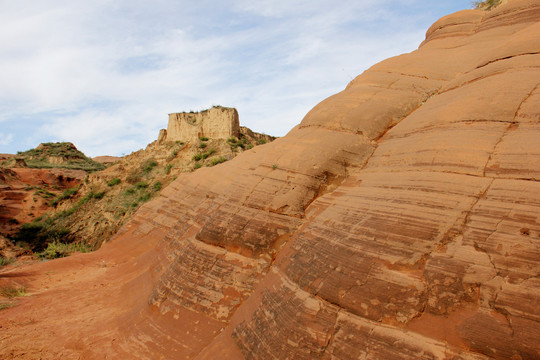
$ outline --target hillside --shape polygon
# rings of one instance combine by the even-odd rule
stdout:
[[[155,197],[141,206],[115,236],[98,251],[0,272],[0,286],[30,295],[16,298],[17,305],[0,311],[0,358],[30,359],[352,359],[540,359],[539,305],[540,301],[540,144],[540,4],[535,0],[509,0],[490,10],[466,10],[441,18],[427,31],[425,40],[416,51],[385,60],[359,75],[341,92],[317,104],[287,136],[251,150],[217,166],[181,174]]]
[[[42,251],[47,248],[49,243],[76,243],[94,249],[98,248],[113,235],[127,221],[140,206],[157,195],[181,173],[194,171],[202,167],[210,167],[229,160],[246,150],[274,140],[271,136],[255,133],[244,127],[240,127],[238,114],[235,108],[215,107],[201,112],[171,114],[168,130],[162,130],[158,139],[141,150],[110,163],[106,169],[88,174],[82,183],[77,183],[60,193],[53,193],[47,198],[50,212],[46,214],[43,210],[27,223],[22,225],[21,230],[12,237],[13,241],[31,245],[33,251]],[[42,144],[36,149],[19,154],[29,165],[48,160],[51,165],[75,165],[77,156],[87,162],[91,161],[83,155],[78,155],[75,147],[68,143]],[[178,124],[176,118],[181,116],[192,117],[199,116],[198,126],[193,123]],[[184,129],[189,128],[193,135],[175,133],[173,129]],[[63,159],[64,163],[50,160],[53,158]],[[101,168],[106,167],[98,163]]]
[[[1,166],[5,168],[14,167],[45,168],[62,168],[78,170],[91,171],[103,170],[105,166],[87,157],[75,147],[72,143],[66,142],[59,142],[55,143],[42,143],[37,148],[22,152],[20,152],[15,156],[2,162]]]

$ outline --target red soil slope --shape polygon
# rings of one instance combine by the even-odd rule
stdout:
[[[15,269],[4,268],[0,274],[0,286],[13,283],[26,286],[29,296],[17,299],[19,305],[0,311],[0,358],[13,359],[455,359],[540,359],[540,275],[540,144],[540,4],[535,0],[511,0],[491,12],[467,10],[442,18],[429,29],[426,40],[417,51],[381,62],[353,80],[344,91],[320,103],[285,137],[242,154],[229,162],[179,177],[158,198],[142,207],[114,239],[97,252]]]
[[[75,186],[81,183],[82,179],[86,176],[86,172],[78,170],[56,169],[2,168],[0,171],[0,233],[5,234],[11,234],[18,229],[19,224],[32,221],[35,218],[53,209],[49,204],[54,196],[59,194],[64,190]]]

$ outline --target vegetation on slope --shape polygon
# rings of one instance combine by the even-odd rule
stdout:
[[[58,142],[56,143],[46,143],[40,144],[37,148],[28,150],[23,152],[18,152],[14,160],[18,159],[22,159],[29,168],[62,168],[78,170],[90,171],[104,170],[105,166],[87,157],[81,152],[70,142]],[[3,166],[10,166],[9,161]]]
[[[501,5],[500,4],[502,0],[486,0],[484,1],[475,1],[474,0],[473,5],[476,9],[487,10],[491,10],[499,5]]]
[[[74,251],[84,252],[95,249],[112,237],[119,229],[135,212],[139,207],[156,196],[181,173],[198,170],[198,168],[215,166],[232,158],[244,151],[265,143],[258,134],[254,135],[250,130],[238,138],[221,139],[199,138],[195,143],[186,143],[179,141],[160,143],[156,141],[143,150],[138,151],[123,158],[117,163],[102,171],[97,171],[89,174],[81,185],[64,191],[58,195],[48,197],[49,203],[55,210],[28,223],[22,225],[18,233],[11,240],[43,258],[63,257]],[[26,152],[26,156],[31,157],[42,154],[34,150]],[[57,156],[65,156],[61,151]]]

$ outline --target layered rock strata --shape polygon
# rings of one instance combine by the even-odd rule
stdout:
[[[3,327],[1,354],[39,354],[46,359],[61,355],[86,358],[263,359],[531,359],[540,357],[539,307],[540,299],[540,225],[539,146],[535,136],[540,129],[540,4],[531,0],[510,0],[490,12],[467,10],[446,17],[433,24],[419,50],[378,63],[351,82],[345,90],[320,103],[285,137],[245,153],[224,164],[178,177],[158,198],[142,207],[111,243],[96,253],[35,266],[34,273],[49,271],[80,271],[78,277],[43,291],[46,281],[36,275],[25,280],[38,294],[21,305],[0,314]],[[72,303],[76,319],[52,312],[36,315],[33,306],[50,302],[57,296]],[[82,280],[92,289],[64,293]],[[29,315],[39,318],[37,324],[23,325]],[[47,329],[55,330],[55,342],[51,341]],[[33,342],[25,341],[31,331]]]

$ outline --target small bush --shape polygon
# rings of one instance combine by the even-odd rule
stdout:
[[[155,159],[149,159],[143,163],[142,167],[141,167],[144,173],[146,173],[146,174],[152,171],[158,164]]]
[[[278,168],[278,165],[277,164],[273,164],[272,166],[272,170],[273,168],[274,170]]]
[[[120,184],[121,180],[120,179],[116,177],[117,178],[114,178],[107,182],[107,185],[111,187],[115,186],[119,184]]]
[[[104,197],[105,193],[105,191],[100,191],[93,193],[93,198],[98,199],[102,199]]]
[[[144,192],[138,199],[138,202],[147,202],[152,196],[152,194],[148,192]]]
[[[69,230],[59,227],[52,226],[53,219],[49,218],[45,218],[44,221],[27,223],[23,224],[14,237],[15,242],[22,242],[27,244],[35,251],[42,251],[50,242],[59,241],[64,238],[69,234]]]
[[[207,144],[203,142],[202,141],[199,145],[200,148],[203,149],[207,147]]]
[[[258,138],[257,143],[260,145],[262,145],[267,143],[267,141],[263,138],[259,139]]]
[[[79,185],[75,187],[71,188],[65,190],[59,195],[49,203],[49,205],[55,207],[62,201],[66,199],[70,198],[75,194],[76,194],[79,189]]]
[[[170,172],[173,166],[171,165],[173,164],[169,164],[165,165],[164,171],[166,175],[167,173],[167,176]]]
[[[201,140],[199,141],[207,141],[210,139],[208,137],[202,136],[198,138]]]
[[[193,160],[195,161],[199,161],[201,160],[203,156],[200,154],[196,154],[193,156]]]
[[[47,248],[43,251],[37,254],[41,258],[50,259],[54,259],[64,257],[68,255],[73,252],[81,252],[85,253],[91,251],[91,248],[87,245],[76,243],[72,243],[68,244],[60,242],[53,242],[48,244]]]
[[[134,186],[138,189],[144,189],[148,188],[149,185],[145,182],[139,182]]]
[[[162,188],[162,183],[159,181],[156,182],[152,185],[154,186],[152,186],[155,191],[160,191]]]
[[[200,163],[196,163],[193,168],[194,168],[194,170],[198,169],[202,167],[202,164]]]
[[[136,192],[136,188],[132,187],[133,188],[129,188],[125,190],[124,194],[127,195],[135,194]]]

